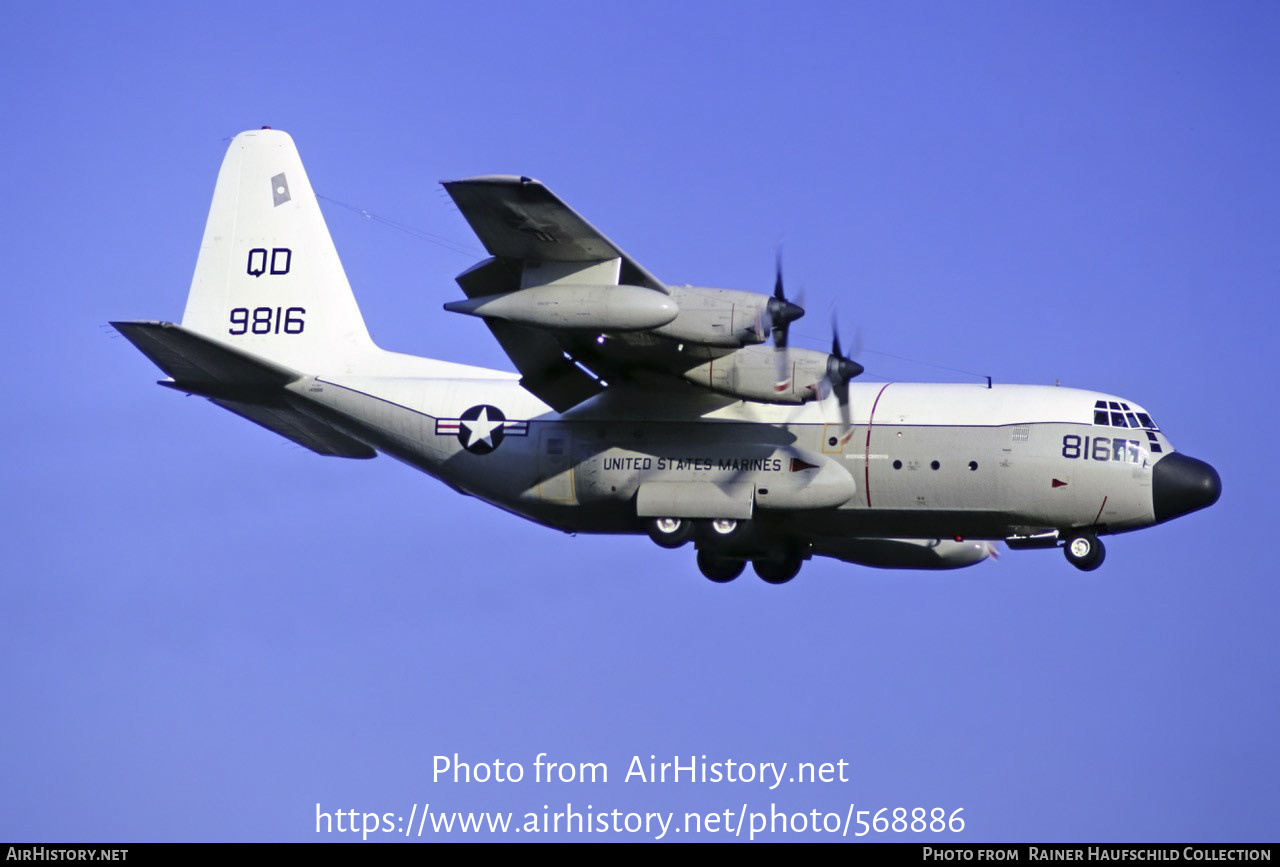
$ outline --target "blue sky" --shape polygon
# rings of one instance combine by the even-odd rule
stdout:
[[[887,834],[878,839],[930,841],[1277,841],[1277,598],[1272,533],[1275,473],[1263,433],[1275,427],[1280,21],[1267,3],[551,4],[382,4],[301,11],[284,5],[10,4],[0,56],[7,133],[0,142],[0,247],[7,265],[5,527],[0,605],[0,839],[37,841],[317,840],[315,808],[406,815],[415,803],[443,811],[676,811],[963,808],[963,834]],[[1015,552],[960,573],[881,572],[819,559],[781,589],[750,578],[718,587],[698,576],[689,551],[665,552],[644,539],[568,537],[491,509],[391,460],[323,460],[210,405],[151,385],[159,371],[104,324],[114,318],[179,319],[219,164],[230,135],[266,124],[293,134],[317,192],[477,250],[462,254],[325,203],[326,217],[374,338],[386,348],[504,369],[510,365],[481,323],[441,311],[479,248],[437,181],[495,171],[537,176],[663,280],[769,291],[777,245],[809,311],[792,340],[823,347],[830,311],[863,336],[868,379],[946,381],[974,374],[1116,392],[1147,406],[1178,448],[1219,468],[1225,493],[1213,509],[1109,542],[1106,566],[1083,575],[1055,552]],[[847,784],[623,783],[632,756],[744,762],[849,762]],[[605,762],[608,784],[433,783],[433,757],[457,754],[467,762]]]

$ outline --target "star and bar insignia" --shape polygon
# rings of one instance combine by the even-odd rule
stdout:
[[[459,418],[449,419],[437,418],[435,431],[436,435],[455,435],[463,447],[469,452],[480,455],[488,454],[498,448],[506,436],[528,436],[528,421],[507,420],[501,410],[491,405],[476,405],[464,411]]]

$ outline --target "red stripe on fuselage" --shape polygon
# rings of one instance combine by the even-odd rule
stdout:
[[[866,495],[867,506],[871,508],[871,500],[869,484],[869,456],[873,422],[876,408],[880,399],[884,392],[892,383],[886,383],[878,392],[872,406],[870,414],[867,423],[867,431],[864,455],[864,488]]]

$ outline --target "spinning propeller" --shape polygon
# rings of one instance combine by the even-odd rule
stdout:
[[[790,324],[804,315],[805,311],[801,306],[788,300],[785,293],[780,251],[776,260],[775,285],[773,294],[763,309],[757,329],[762,337],[772,334],[777,362],[777,378],[773,387],[780,394],[791,388],[791,365],[787,350]],[[848,382],[865,372],[862,365],[843,355],[836,320],[832,319],[832,346],[821,385],[835,395],[838,401],[843,429],[841,441],[847,441],[852,433]]]
[[[790,366],[786,350],[790,324],[804,315],[805,311],[801,306],[788,300],[785,295],[782,271],[781,254],[779,251],[776,260],[775,285],[773,295],[768,301],[763,312],[761,331],[762,336],[773,335],[778,367],[778,376],[774,387],[776,392],[784,392],[790,388]]]
[[[825,379],[831,391],[838,400],[843,431],[840,438],[845,443],[852,434],[852,426],[849,402],[849,381],[863,373],[863,366],[842,354],[840,341],[836,322],[833,316],[832,329],[832,349],[828,358]]]

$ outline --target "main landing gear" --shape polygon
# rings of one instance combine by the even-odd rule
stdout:
[[[692,538],[694,531],[694,523],[691,519],[671,518],[653,518],[648,523],[648,534],[655,543],[664,548],[673,549],[680,547],[686,543]]]
[[[798,574],[805,558],[803,550],[798,546],[753,539],[751,522],[733,519],[692,520],[685,518],[653,518],[648,521],[646,527],[649,537],[662,548],[675,549],[694,539],[698,549],[696,560],[699,569],[706,578],[717,583],[726,583],[741,576],[749,560],[757,575],[766,582],[777,585],[787,583]]]
[[[789,552],[780,558],[760,558],[753,560],[753,568],[757,575],[767,583],[778,585],[784,584],[796,577],[802,565],[803,559],[798,553]]]
[[[1083,532],[1077,532],[1067,535],[1064,546],[1064,553],[1069,563],[1083,571],[1092,571],[1101,566],[1105,558],[1105,548],[1103,544],[1093,533]]]
[[[722,554],[709,547],[699,548],[697,556],[698,567],[705,577],[716,583],[726,583],[735,579],[744,572],[747,561],[745,556],[734,556]],[[767,583],[777,585],[785,584],[794,578],[799,572],[804,559],[797,553],[788,553],[780,557],[768,556],[758,556],[750,561],[757,575]]]
[[[704,576],[715,583],[726,583],[735,579],[745,570],[745,560],[732,558],[718,554],[709,548],[702,548],[697,553],[697,565]]]

